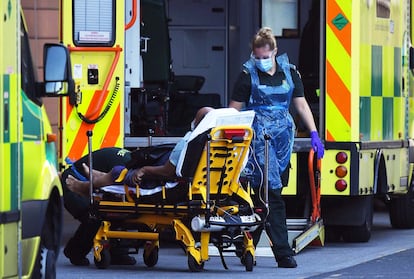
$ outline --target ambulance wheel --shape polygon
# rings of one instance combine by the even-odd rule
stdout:
[[[251,272],[249,271],[253,271],[254,261],[254,256],[250,253],[252,252],[248,252],[243,256],[244,260],[243,260],[245,267],[246,271]]]
[[[56,278],[56,266],[57,256],[59,253],[62,228],[62,216],[63,211],[59,192],[55,189],[52,193],[49,199],[41,234],[40,244],[34,268],[32,274],[32,279],[43,278]]]
[[[144,250],[143,256],[143,260],[147,267],[152,267],[156,265],[158,261],[158,257],[159,251],[158,247],[154,247],[153,249],[148,252]]]
[[[390,202],[389,212],[390,220],[392,227],[398,229],[409,229],[414,228],[414,192],[411,191],[406,194],[402,196],[393,196]]]
[[[43,247],[42,247],[37,260],[36,267],[34,270],[31,278],[34,279],[40,278],[55,279],[56,277],[56,256],[53,250],[49,250]]]
[[[111,257],[109,249],[104,248],[101,252],[100,255],[101,259],[99,262],[95,257],[94,260],[95,266],[99,269],[105,269],[110,265],[111,261]]]
[[[203,261],[200,265],[197,261],[191,254],[188,254],[188,266],[190,271],[193,272],[201,272],[203,270],[204,266],[204,262]]]
[[[357,225],[343,226],[342,231],[342,239],[346,242],[368,242],[371,236],[371,232],[373,220],[373,214],[374,208],[373,210],[374,201],[372,196],[363,197],[363,201],[364,201],[361,205],[360,209],[364,214],[365,220],[361,225]]]

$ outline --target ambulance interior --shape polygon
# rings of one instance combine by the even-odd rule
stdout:
[[[232,88],[243,63],[247,60],[250,54],[250,39],[260,26],[271,26],[277,36],[278,54],[288,53],[291,63],[296,65],[301,75],[305,88],[305,96],[311,106],[317,124],[319,127],[319,99],[317,94],[319,87],[319,60],[320,0],[304,1],[203,1],[196,3],[189,1],[177,1],[161,0],[157,1],[141,0],[142,23],[141,28],[141,52],[143,64],[143,89],[133,89],[130,130],[131,136],[182,136],[189,129],[191,120],[196,111],[203,106],[226,107],[231,97]],[[297,118],[298,137],[308,137],[306,132]]]

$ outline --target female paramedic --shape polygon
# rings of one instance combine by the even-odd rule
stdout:
[[[286,53],[276,57],[277,52],[276,39],[271,29],[263,26],[254,36],[251,44],[252,52],[249,60],[243,64],[244,68],[235,84],[229,106],[238,109],[253,109],[256,114],[253,126],[256,134],[252,144],[253,149],[244,173],[252,176],[252,186],[258,192],[263,192],[263,173],[265,161],[264,153],[265,147],[265,137],[269,142],[269,161],[268,186],[269,210],[266,222],[266,231],[272,244],[272,250],[279,267],[288,268],[295,268],[297,264],[293,256],[293,252],[289,244],[287,231],[285,205],[281,195],[282,187],[288,183],[281,178],[289,163],[294,141],[295,125],[289,111],[291,101],[310,133],[312,146],[317,154],[318,159],[323,157],[324,149],[317,132],[313,116],[304,96],[303,85],[299,75],[294,66],[289,63]],[[253,233],[254,244],[257,245],[264,226]],[[263,202],[263,199],[258,198],[256,203]]]

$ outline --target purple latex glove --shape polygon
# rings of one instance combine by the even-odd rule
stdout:
[[[312,147],[317,154],[317,158],[320,159],[323,157],[324,153],[324,147],[318,135],[317,131],[313,131],[310,133],[311,139],[311,143]]]

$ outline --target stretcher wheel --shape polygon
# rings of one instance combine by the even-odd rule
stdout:
[[[254,262],[254,258],[252,254],[250,253],[252,252],[247,252],[243,257],[243,258],[242,262],[244,263],[246,271],[252,271],[253,269]]]
[[[110,265],[111,259],[110,251],[109,250],[104,248],[100,253],[101,259],[99,262],[95,257],[94,260],[95,266],[99,269],[105,269]]]
[[[153,249],[149,249],[144,250],[143,256],[143,260],[147,267],[152,267],[156,265],[158,261],[158,254],[159,250],[158,247],[154,247]],[[148,253],[147,251],[148,250]]]
[[[190,271],[193,272],[198,272],[202,271],[204,266],[204,262],[203,261],[200,265],[197,261],[191,254],[188,254],[188,266]]]

